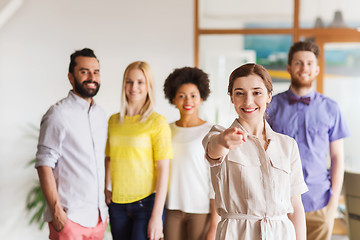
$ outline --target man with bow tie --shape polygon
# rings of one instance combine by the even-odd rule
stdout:
[[[349,136],[349,131],[345,121],[336,102],[313,90],[312,85],[319,73],[319,68],[317,59],[319,55],[319,48],[314,42],[296,42],[291,47],[289,51],[287,69],[291,77],[291,84],[289,90],[274,96],[270,104],[267,109],[268,122],[275,131],[291,136],[297,141],[299,147],[305,181],[307,183],[309,191],[302,195],[302,199],[306,214],[307,236],[307,240],[325,240],[331,238],[333,226],[343,181],[344,163],[344,155],[343,138]],[[328,169],[327,157],[329,151],[331,160],[330,167]]]

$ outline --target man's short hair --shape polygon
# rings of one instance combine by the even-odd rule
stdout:
[[[94,53],[93,49],[85,48],[81,50],[76,50],[72,55],[71,53],[70,60],[69,69],[69,73],[73,74],[74,73],[74,69],[77,63],[76,63],[75,59],[79,56],[87,57],[91,57],[95,58],[99,61]]]
[[[297,41],[299,42],[295,42],[290,48],[288,55],[288,65],[292,65],[291,64],[293,57],[294,54],[299,51],[308,51],[313,52],[317,59],[320,53],[320,51],[319,47],[315,42],[309,41]]]

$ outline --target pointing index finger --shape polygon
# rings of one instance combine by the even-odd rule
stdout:
[[[247,138],[247,134],[239,128],[235,127],[234,129],[234,133],[238,135],[242,135],[243,137],[243,141],[246,142]]]

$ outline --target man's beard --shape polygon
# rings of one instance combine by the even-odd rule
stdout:
[[[74,77],[74,90],[81,96],[85,98],[90,98],[94,97],[97,93],[100,87],[99,83],[91,80],[85,81],[81,83]],[[89,89],[85,87],[86,86],[84,85],[88,83],[93,83],[97,86],[96,87],[95,89]]]
[[[312,87],[312,83],[316,80],[315,79],[311,81],[303,81],[297,78],[298,77],[294,77],[290,76],[292,77],[291,81],[291,85],[297,89],[304,88],[310,88]]]

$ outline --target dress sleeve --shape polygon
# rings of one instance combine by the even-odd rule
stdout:
[[[300,195],[308,191],[307,185],[306,184],[304,180],[301,161],[298,147],[296,141],[293,139],[291,139],[292,143],[291,148],[292,146],[291,157],[291,170],[290,174],[291,184],[291,197],[295,196]]]
[[[204,138],[202,142],[205,152],[205,157],[208,161],[211,167],[220,165],[224,160],[226,156],[226,155],[218,159],[213,159],[208,156],[208,151],[207,147],[210,139],[211,139],[212,136],[220,134],[223,131],[227,129],[219,125],[214,125],[210,130],[209,132]]]
[[[41,121],[39,139],[37,148],[35,168],[42,166],[48,166],[54,168],[58,160],[61,156],[62,148],[62,144],[66,133],[64,123],[59,113],[53,109],[50,109],[44,116]]]

